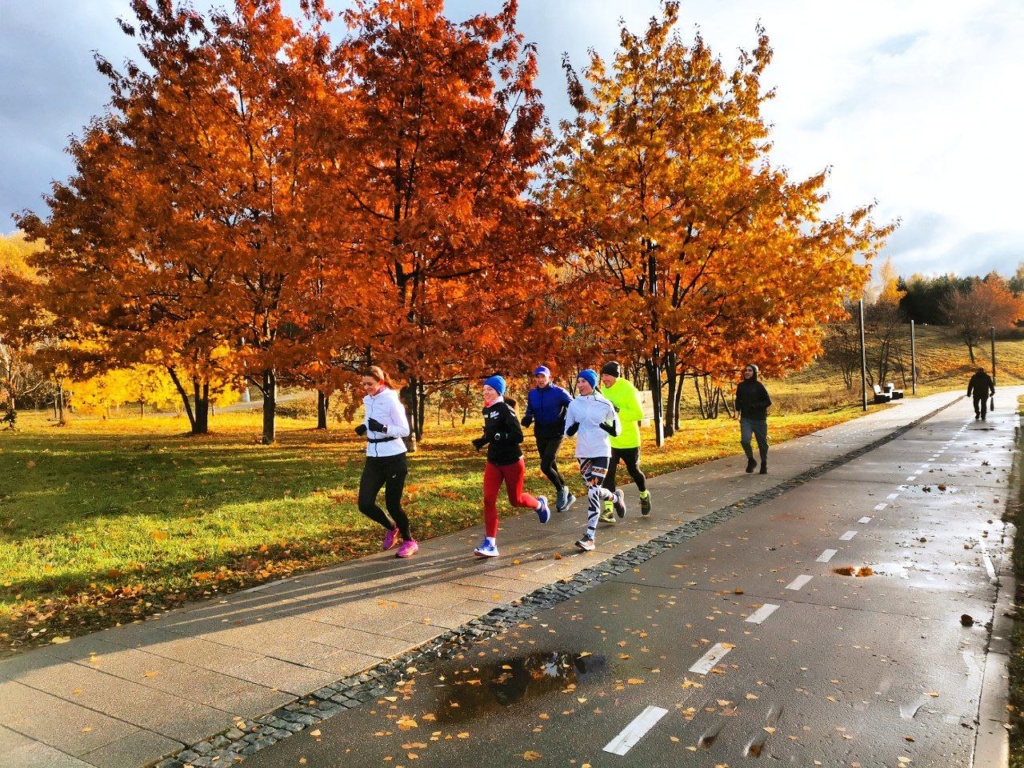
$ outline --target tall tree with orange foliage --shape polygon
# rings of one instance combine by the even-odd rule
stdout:
[[[607,287],[593,311],[602,315],[607,333],[645,362],[653,390],[657,441],[661,443],[663,422],[670,433],[674,414],[663,415],[663,375],[669,383],[668,405],[674,408],[678,374],[688,370],[727,376],[747,360],[756,360],[769,375],[804,365],[819,348],[819,325],[834,313],[842,313],[842,297],[863,284],[866,267],[855,262],[855,256],[871,257],[891,228],[873,225],[869,206],[831,219],[822,218],[826,173],[795,182],[768,161],[769,129],[761,118],[761,104],[773,94],[762,92],[760,79],[772,56],[767,36],[759,29],[756,49],[741,53],[735,70],[727,71],[699,35],[688,48],[672,30],[678,20],[678,3],[667,0],[641,36],[621,28],[621,44],[610,67],[593,53],[582,82],[566,60],[570,99],[578,116],[566,122],[546,193],[559,222],[577,234],[580,269]]]
[[[1002,331],[1014,327],[1017,322],[1024,318],[1024,298],[1014,295],[1005,280],[997,272],[992,272],[983,279],[972,284],[968,291],[954,291],[945,304],[944,308],[948,322],[968,348],[971,365],[975,364],[975,349],[992,330]]]
[[[353,36],[338,48],[336,70],[349,73],[340,93],[347,110],[337,125],[332,198],[337,207],[336,247],[346,246],[361,275],[357,284],[333,285],[339,306],[352,307],[353,336],[363,344],[362,364],[379,364],[404,383],[403,394],[417,438],[423,435],[425,396],[436,386],[522,363],[543,328],[538,320],[547,258],[541,209],[527,194],[544,154],[543,111],[535,85],[536,57],[515,27],[517,3],[509,0],[497,15],[481,14],[457,25],[443,15],[443,0],[359,0],[345,16]]]
[[[312,129],[317,101],[327,93],[329,45],[320,27],[328,17],[320,2],[306,2],[308,31],[283,14],[278,0],[236,0],[233,13],[215,12],[205,17],[186,4],[132,0],[135,22],[121,21],[125,33],[137,37],[145,67],[130,62],[122,73],[100,57],[97,66],[108,77],[113,98],[107,115],[93,122],[83,140],[71,143],[78,173],[67,185],[55,185],[47,222],[27,214],[20,226],[50,246],[40,263],[52,286],[68,286],[67,294],[53,298],[62,311],[86,317],[103,332],[112,364],[125,365],[144,359],[166,365],[185,403],[195,433],[206,432],[211,380],[247,376],[265,391],[263,441],[272,443],[278,370],[294,365],[305,353],[283,329],[301,326],[308,316],[302,276],[320,228],[309,224],[306,206],[311,169],[318,165],[320,132]]]

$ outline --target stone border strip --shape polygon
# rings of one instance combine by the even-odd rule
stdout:
[[[359,674],[347,677],[304,696],[299,700],[253,720],[192,745],[179,753],[155,763],[155,768],[209,768],[236,764],[246,757],[342,712],[375,700],[393,690],[410,666],[449,660],[481,639],[492,637],[520,623],[534,618],[538,612],[551,608],[646,562],[667,550],[753,508],[773,499],[896,439],[959,401],[954,400],[884,436],[747,498],[716,510],[575,574],[572,578],[539,588],[506,606],[500,606],[456,629],[450,630],[399,657],[383,662]]]

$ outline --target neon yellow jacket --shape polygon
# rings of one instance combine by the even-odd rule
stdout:
[[[616,437],[612,437],[610,441],[612,448],[621,449],[638,448],[641,442],[639,423],[644,417],[639,393],[633,384],[624,378],[620,377],[610,386],[602,388],[601,392],[613,405],[618,413],[622,428],[620,435]]]

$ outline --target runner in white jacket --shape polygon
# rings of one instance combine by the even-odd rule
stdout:
[[[607,500],[612,502],[619,517],[624,517],[626,511],[622,489],[613,492],[601,487],[608,470],[611,451],[609,436],[617,436],[621,431],[621,425],[614,407],[597,389],[598,374],[592,368],[580,372],[577,379],[578,396],[569,404],[566,416],[566,436],[576,436],[576,457],[587,489],[588,501],[588,521],[585,535],[574,544],[583,551],[592,551],[595,547],[595,537],[602,501]]]

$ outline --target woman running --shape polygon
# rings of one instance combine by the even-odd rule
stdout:
[[[402,497],[407,471],[406,446],[403,439],[411,433],[405,410],[393,385],[381,368],[373,366],[362,372],[362,385],[366,394],[363,400],[365,411],[364,421],[354,431],[367,439],[367,456],[360,483],[358,505],[360,512],[386,529],[382,544],[383,551],[391,550],[401,537],[402,542],[395,556],[401,558],[410,557],[418,551],[418,545],[411,533],[409,520],[402,507]],[[385,490],[385,503],[387,514],[377,505],[376,498],[382,486]]]

